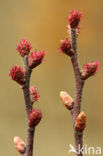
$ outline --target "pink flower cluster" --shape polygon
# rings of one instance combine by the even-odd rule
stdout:
[[[41,64],[45,55],[45,52],[43,51],[36,51],[36,50],[29,55],[31,49],[31,45],[30,42],[25,39],[22,39],[17,45],[17,50],[22,57],[25,57],[23,56],[28,55],[28,64],[29,68],[30,68],[32,69]],[[11,80],[13,80],[20,84],[20,85],[24,85],[25,81],[25,73],[21,67],[15,66],[10,70],[9,76],[13,79]],[[35,94],[35,99],[36,101],[39,97],[39,94],[37,94],[37,97]]]
[[[30,42],[25,39],[22,39],[17,45],[17,50],[22,57],[25,57],[23,56],[28,55],[28,59],[29,57],[28,61],[29,67],[32,69],[41,64],[45,55],[45,51],[40,51],[34,50],[36,51],[32,52],[30,56],[29,55],[31,49],[31,45]]]
[[[45,52],[43,51],[36,51],[35,49],[34,53],[33,51],[29,57],[29,67],[32,69],[41,64],[45,55]]]
[[[76,10],[72,10],[70,13],[70,17],[69,15],[68,20],[69,23],[67,27],[67,30],[70,36],[71,32],[71,28],[75,29],[76,31],[77,37],[80,32],[80,25],[79,25],[81,17],[82,17],[82,13]],[[71,57],[72,56],[74,55],[74,52],[72,48],[69,40],[68,39],[67,37],[66,39],[62,40],[61,40],[60,44],[60,48],[59,48],[61,52]]]
[[[77,28],[78,24],[79,25],[81,17],[82,17],[82,13],[76,10],[72,10],[70,13],[70,16],[68,17],[68,21],[70,25],[71,28]]]
[[[91,76],[95,75],[95,74],[98,70],[99,63],[97,62],[99,61],[95,61],[95,62],[86,63],[83,68],[82,72],[81,73],[82,79],[85,80]]]
[[[75,33],[77,36],[75,37],[78,37],[78,35],[80,32],[80,22],[82,15],[82,13],[76,10],[72,10],[70,13],[70,17],[69,15],[68,20],[69,23],[67,27],[67,30],[70,36],[71,39],[71,34],[73,38],[73,34],[71,33]],[[89,77],[93,75],[96,75],[94,74],[98,71],[98,67],[99,63],[96,61],[97,62],[93,62],[87,63],[85,64],[81,73],[81,77],[84,81],[85,80]],[[59,47],[60,52],[61,52],[71,57],[72,59],[73,57],[71,56],[74,56],[76,52],[74,51],[72,46],[71,43],[68,38],[64,38],[66,39],[60,41],[60,49]]]
[[[42,117],[42,112],[40,110],[36,109],[32,109],[32,110],[29,117],[29,126],[30,128],[34,128],[40,121]]]
[[[21,85],[23,85],[25,82],[25,75],[24,77],[25,73],[22,68],[18,66],[13,66],[15,67],[12,67],[9,73],[9,75],[11,78],[11,79],[15,81]]]
[[[59,48],[61,52],[69,56],[72,56],[74,54],[72,49],[71,46],[70,42],[69,42],[68,38],[65,39],[60,41],[60,48]]]
[[[22,39],[17,45],[17,50],[22,57],[24,57],[24,56],[29,54],[31,49],[31,45],[30,42],[25,39]]]

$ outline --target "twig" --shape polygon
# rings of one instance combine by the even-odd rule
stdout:
[[[97,62],[86,63],[84,66],[82,71],[80,71],[78,60],[77,40],[78,35],[80,31],[80,27],[79,23],[82,16],[83,15],[79,12],[75,10],[73,10],[68,18],[69,24],[67,28],[68,31],[70,36],[70,42],[67,38],[63,40],[61,40],[60,45],[60,51],[70,57],[71,59],[72,64],[74,72],[75,78],[75,99],[73,100],[69,95],[69,94],[63,91],[60,92],[60,97],[62,101],[66,108],[70,110],[73,122],[74,135],[75,141],[76,152],[76,156],[83,156],[83,131],[86,126],[86,116],[84,112],[81,112],[81,104],[83,88],[84,84],[84,80],[85,80],[96,73],[98,69],[98,62],[96,61]]]
[[[19,153],[25,156],[33,156],[33,147],[34,137],[35,127],[40,121],[42,117],[42,113],[41,111],[37,109],[33,109],[33,103],[38,100],[39,96],[40,97],[39,93],[36,88],[37,87],[31,86],[30,88],[30,79],[32,71],[32,69],[36,67],[41,64],[43,59],[45,55],[45,52],[43,51],[36,51],[36,50],[29,55],[31,48],[31,44],[26,39],[22,39],[17,45],[17,50],[22,57],[24,62],[25,72],[21,67],[17,66],[14,66],[10,71],[9,76],[20,85],[22,86],[23,94],[24,92],[25,108],[26,113],[27,129],[27,139],[26,144],[24,143],[20,137],[15,136],[14,139],[14,144],[16,148]]]
[[[23,87],[22,87],[24,95],[25,102],[25,106],[27,119],[27,140],[26,147],[26,151],[24,155],[27,156],[32,156],[33,154],[33,146],[34,132],[35,130],[30,128],[29,125],[29,119],[30,113],[32,109],[32,106],[30,98],[30,90],[29,92],[30,84],[30,78],[32,70],[28,67],[28,57],[26,54],[23,59],[24,60],[25,72],[26,70],[25,77],[25,83]]]
[[[81,106],[82,94],[84,84],[84,80],[81,79],[81,75],[79,67],[78,59],[77,50],[77,38],[76,29],[71,29],[71,37],[70,35],[71,41],[71,45],[75,53],[75,54],[72,58],[71,56],[71,61],[72,63],[75,76],[75,82],[76,86],[75,90],[76,90],[75,94],[75,98],[73,110],[70,111],[72,111],[71,115],[72,113],[73,123],[74,130],[75,140],[76,149],[77,153],[78,153],[78,151],[79,147],[78,149],[79,145],[81,149],[83,146],[83,132],[81,133],[80,134],[75,131],[75,126],[74,128],[75,122],[75,121],[81,110]],[[80,154],[76,154],[76,156],[81,156],[83,155],[81,152]]]

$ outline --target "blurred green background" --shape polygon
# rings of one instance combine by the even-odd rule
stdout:
[[[37,126],[35,136],[35,146],[34,155],[39,156],[58,156],[68,156],[73,154],[68,154],[69,144],[74,145],[73,133],[71,115],[63,106],[59,98],[59,92],[63,90],[67,91],[73,98],[74,94],[74,88],[75,88],[73,71],[71,63],[67,56],[60,54],[58,50],[60,40],[68,36],[66,29],[67,24],[67,20],[70,10],[75,9],[82,11],[83,15],[81,31],[78,41],[79,59],[81,69],[84,62],[98,60],[100,63],[99,71],[97,75],[87,80],[84,88],[82,105],[82,109],[87,115],[87,127],[84,134],[84,143],[88,146],[99,146],[103,149],[103,75],[103,0],[90,0],[83,1],[81,0],[76,1],[74,0],[8,0],[4,1],[0,0],[0,80],[0,129],[0,155],[5,156],[19,156],[13,145],[13,136],[19,136],[25,141],[26,133],[24,105],[24,101],[22,91],[19,85],[9,79],[9,75],[8,77],[9,69],[14,65],[19,65],[23,66],[22,59],[16,51],[16,43],[23,38],[29,39],[34,49],[42,50],[42,49],[46,50],[46,61],[34,70],[31,79],[31,84],[37,87],[41,95],[39,102],[35,103],[35,107],[41,109],[43,113],[43,118],[40,124]]]

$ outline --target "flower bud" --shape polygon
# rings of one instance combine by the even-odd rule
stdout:
[[[85,129],[86,125],[86,116],[84,112],[81,112],[77,117],[75,123],[75,130],[79,132],[81,132]]]
[[[40,110],[36,109],[32,109],[32,110],[29,117],[29,126],[30,128],[34,128],[40,121],[42,117],[42,112]]]
[[[98,70],[99,63],[96,61],[94,62],[86,63],[84,66],[82,71],[81,74],[82,79],[85,80],[91,76],[95,75]]]
[[[67,92],[61,91],[60,94],[60,98],[63,103],[67,109],[71,110],[72,109],[74,105],[74,101],[73,100]]]
[[[39,99],[40,95],[40,93],[38,92],[36,87],[31,86],[30,89],[30,96],[31,102],[32,104]]]
[[[79,25],[81,17],[82,17],[82,13],[76,10],[72,10],[70,13],[70,16],[68,18],[69,23],[71,28],[77,28],[78,24]]]
[[[69,56],[72,56],[74,53],[71,47],[71,45],[68,39],[68,38],[65,39],[60,41],[60,48],[59,48],[61,52]]]
[[[34,53],[33,51],[29,57],[29,59],[28,63],[30,68],[32,69],[41,64],[45,55],[45,52],[43,51],[36,51],[35,49]]]
[[[28,55],[31,49],[31,45],[30,42],[25,39],[22,39],[17,45],[17,50],[22,57],[25,57],[23,56]]]
[[[9,73],[9,75],[11,78],[11,79],[15,81],[21,85],[23,85],[25,82],[25,78],[24,74],[25,74],[22,68],[18,66],[13,66],[15,67],[12,67]]]
[[[26,144],[22,141],[20,137],[15,136],[14,139],[14,145],[16,149],[20,154],[24,154],[26,150]]]

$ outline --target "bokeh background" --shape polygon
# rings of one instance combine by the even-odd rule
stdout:
[[[82,109],[87,115],[87,127],[84,134],[84,144],[88,146],[100,146],[103,150],[103,1],[89,0],[84,1],[80,0],[77,1],[73,0],[5,0],[7,1],[0,0],[0,155],[5,156],[19,156],[13,145],[13,138],[15,135],[21,137],[25,142],[26,132],[24,102],[22,91],[19,85],[12,81],[10,79],[8,75],[10,68],[14,65],[18,65],[23,66],[22,59],[16,51],[16,43],[23,38],[29,39],[32,44],[33,49],[44,50],[46,51],[46,61],[34,70],[31,79],[31,84],[37,87],[41,95],[39,102],[35,103],[35,107],[41,109],[43,113],[43,118],[40,124],[37,126],[35,136],[35,146],[34,155],[41,156],[39,155],[46,156],[65,156],[74,155],[68,153],[70,144],[74,145],[72,122],[70,114],[63,106],[59,98],[59,92],[63,90],[67,91],[73,98],[74,94],[74,88],[75,88],[73,71],[71,63],[67,56],[59,53],[58,50],[60,40],[68,36],[66,29],[67,23],[67,17],[69,14],[70,10],[75,9],[82,11],[83,15],[81,31],[78,41],[79,59],[81,69],[84,62],[98,60],[100,63],[99,71],[97,75],[87,80],[84,88],[82,105]]]

